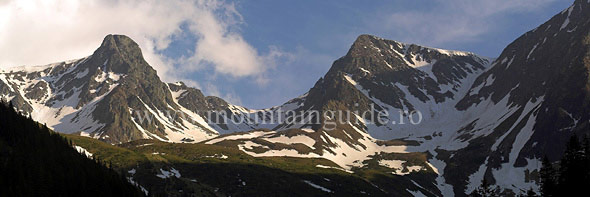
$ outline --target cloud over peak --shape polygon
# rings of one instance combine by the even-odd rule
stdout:
[[[147,0],[86,0],[82,1],[70,0],[10,0],[0,4],[0,67],[9,67],[23,65],[40,65],[87,56],[99,45],[103,37],[108,34],[125,34],[135,40],[140,46],[146,59],[158,72],[165,81],[174,81],[190,78],[190,73],[209,67],[218,74],[234,77],[252,77],[258,81],[264,81],[263,73],[268,69],[274,67],[274,58],[285,53],[278,51],[271,51],[266,54],[261,54],[240,35],[238,26],[243,23],[242,17],[236,10],[234,4],[216,0],[171,0],[167,1]],[[188,34],[199,39],[191,44],[193,53],[186,57],[174,59],[162,54],[180,34]],[[184,24],[188,28],[181,28]]]

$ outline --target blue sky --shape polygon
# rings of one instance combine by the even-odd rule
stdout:
[[[344,55],[357,36],[361,34],[371,34],[387,39],[439,48],[469,51],[486,57],[497,57],[504,47],[519,36],[539,25],[570,5],[574,0],[424,0],[418,1],[396,0],[387,1],[381,0],[364,1],[342,0],[313,1],[309,0],[290,1],[268,0],[243,1],[199,0],[172,0],[168,1],[142,0],[10,0],[0,2],[0,67],[24,65],[39,65],[87,56],[98,46],[106,34],[114,33],[127,35],[139,43],[148,62],[156,69],[163,80],[170,82],[181,80],[195,87],[202,89],[205,94],[219,96],[233,103],[256,109],[279,105],[308,91],[320,77],[326,73],[333,61]]]

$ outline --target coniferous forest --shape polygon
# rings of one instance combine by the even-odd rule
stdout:
[[[0,196],[143,196],[139,189],[127,182],[125,178],[98,160],[88,158],[84,155],[77,152],[65,138],[29,118],[23,116],[14,110],[13,106],[1,102],[0,107]]]
[[[578,196],[586,193],[586,189],[590,186],[590,139],[587,137],[580,139],[575,135],[573,135],[568,142],[562,159],[558,162],[552,163],[546,158],[543,159],[543,164],[540,171],[541,185],[540,191],[542,196]]]

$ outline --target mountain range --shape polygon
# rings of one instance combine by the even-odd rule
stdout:
[[[519,37],[505,48],[497,58],[483,57],[473,53],[440,49],[388,40],[370,35],[361,35],[354,41],[347,54],[335,61],[328,72],[307,92],[279,106],[257,110],[231,104],[218,97],[206,96],[200,91],[181,82],[165,83],[143,58],[140,47],[125,35],[108,35],[93,54],[84,58],[41,66],[16,67],[0,71],[0,98],[11,102],[21,112],[59,132],[79,134],[113,144],[125,144],[144,139],[175,143],[196,143],[237,149],[253,157],[323,158],[334,162],[338,167],[317,165],[352,173],[378,168],[415,184],[401,194],[410,195],[449,196],[470,194],[484,180],[502,189],[507,194],[517,194],[530,188],[538,190],[538,174],[544,155],[553,161],[560,159],[567,140],[574,134],[582,136],[590,133],[590,0],[576,0],[572,5],[543,24]],[[352,112],[346,121],[336,121],[325,112]],[[387,123],[375,122],[374,113],[386,113],[378,119]]]

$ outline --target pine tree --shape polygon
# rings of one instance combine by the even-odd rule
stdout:
[[[87,158],[76,151],[63,136],[51,131],[46,127],[16,112],[12,105],[0,104],[0,187],[0,196],[86,196],[91,195],[118,196],[143,196],[140,190],[121,177],[115,172]]]
[[[556,182],[555,178],[557,174],[555,169],[552,164],[546,156],[545,156],[542,161],[542,166],[540,170],[541,185],[540,183],[541,188],[540,191],[542,196],[546,196],[548,197],[555,196],[556,192]]]
[[[584,166],[585,162],[584,152],[583,148],[580,143],[578,138],[574,133],[568,142],[566,146],[566,150],[561,160],[559,171],[560,173],[558,184],[559,189],[558,194],[568,196],[573,196],[580,193],[580,192],[584,192],[584,180],[586,175],[584,173],[586,166]]]
[[[586,135],[583,140],[583,171],[584,179],[583,183],[585,184],[584,187],[585,188],[590,188],[590,137],[587,135]]]

